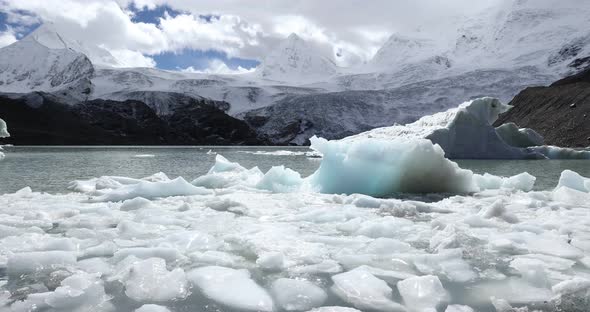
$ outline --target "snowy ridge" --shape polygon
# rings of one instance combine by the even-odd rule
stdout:
[[[25,38],[1,49],[0,50],[0,91],[5,92],[25,93],[33,91],[46,91],[50,92],[65,89],[74,89],[80,97],[82,92],[90,93],[90,80],[94,71],[94,67],[86,55],[72,50],[58,34],[46,31],[45,27],[38,32],[34,32]]]

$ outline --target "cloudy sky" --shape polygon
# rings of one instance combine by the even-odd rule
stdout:
[[[129,66],[146,66],[177,70],[188,70],[218,72],[223,71],[242,71],[255,67],[278,42],[293,32],[316,45],[340,65],[345,66],[353,65],[370,59],[392,33],[411,33],[435,38],[448,36],[457,20],[508,0],[315,0],[35,0],[0,0],[0,48],[21,38],[43,23],[52,22],[61,33],[71,38],[98,45],[106,49]]]

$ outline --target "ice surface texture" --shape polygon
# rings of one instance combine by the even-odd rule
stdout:
[[[280,165],[264,173],[256,167],[248,169],[219,155],[208,173],[189,182],[180,177],[171,179],[161,172],[141,179],[107,176],[71,182],[67,194],[37,193],[29,188],[0,196],[0,267],[5,275],[0,284],[0,307],[13,311],[208,311],[384,311],[511,311],[512,307],[561,311],[574,307],[582,311],[590,309],[590,182],[589,178],[564,170],[554,190],[532,191],[536,177],[523,173],[510,177],[475,174],[444,157],[443,149],[426,138],[399,138],[387,140],[372,138],[338,141],[313,138],[312,147],[323,156],[320,168],[308,178]],[[415,195],[410,201],[393,198],[399,192],[445,192],[434,197]]]

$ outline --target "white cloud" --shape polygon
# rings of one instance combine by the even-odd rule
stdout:
[[[190,66],[184,69],[181,69],[181,71],[191,73],[212,74],[233,75],[238,74],[242,74],[254,72],[255,68],[247,69],[240,66],[238,68],[234,69],[229,68],[223,61],[216,59],[209,61],[207,68],[200,70],[194,68],[194,67]]]
[[[7,46],[17,41],[17,39],[15,36],[15,35],[11,29],[9,28],[8,30],[1,32],[0,33],[0,48]]]
[[[418,0],[408,1],[374,0],[369,2],[350,0],[300,0],[296,1],[280,0],[267,1],[235,0],[64,0],[57,1],[37,0],[0,0],[0,7],[9,14],[10,18],[30,23],[36,19],[54,22],[60,31],[72,38],[103,46],[114,54],[118,54],[135,64],[150,64],[149,58],[141,58],[139,54],[150,55],[165,52],[179,52],[185,49],[214,50],[222,51],[231,56],[261,60],[278,41],[294,32],[304,39],[312,41],[333,57],[341,65],[349,65],[368,60],[386,40],[389,35],[395,32],[417,32],[448,40],[458,16],[468,16],[492,4],[511,2],[515,0]],[[175,16],[163,16],[158,25],[134,21],[127,8],[130,4],[151,9],[164,4],[183,13]],[[213,15],[220,17],[207,21],[198,16]],[[33,14],[19,14],[24,10]]]

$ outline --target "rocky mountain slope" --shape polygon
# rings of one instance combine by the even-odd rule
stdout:
[[[560,80],[546,87],[530,87],[519,93],[510,103],[514,108],[500,117],[497,123],[513,122],[522,127],[532,128],[544,136],[546,144],[573,147],[585,147],[590,146],[590,69],[578,74]]]
[[[202,101],[186,101],[178,105],[174,111],[167,114],[160,114],[153,108],[143,102],[132,100],[121,102],[109,100],[91,100],[72,105],[63,104],[56,96],[44,93],[32,93],[24,95],[0,95],[0,116],[10,125],[11,137],[3,140],[3,143],[23,145],[131,145],[135,144],[154,145],[262,145],[266,144],[247,124]]]

